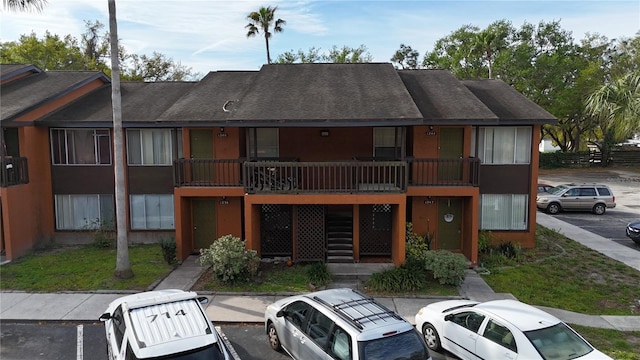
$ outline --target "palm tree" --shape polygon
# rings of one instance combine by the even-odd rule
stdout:
[[[250,13],[247,17],[250,22],[244,27],[248,30],[247,37],[251,37],[255,36],[261,32],[264,34],[267,53],[267,63],[270,64],[271,62],[269,47],[269,40],[272,35],[269,29],[273,24],[273,30],[275,33],[284,31],[282,27],[287,22],[281,19],[274,20],[275,11],[277,10],[277,6],[275,7],[261,7],[258,11]]]
[[[124,164],[125,158],[123,152],[123,142],[122,115],[121,98],[120,79],[118,42],[115,0],[108,0],[111,55],[112,75],[111,73],[112,85],[112,100],[113,120],[115,191],[117,248],[115,276],[122,279],[130,278],[134,276],[133,272],[130,265],[128,249],[128,241],[126,225],[126,199],[124,185]]]
[[[7,9],[15,11],[25,11],[33,9],[33,10],[40,11],[43,9],[47,1],[45,0],[3,0],[4,5]]]
[[[612,147],[619,143],[623,142],[627,139],[636,131],[640,128],[640,72],[636,71],[628,74],[610,83],[604,85],[595,91],[588,99],[586,105],[586,109],[596,120],[600,131],[602,139],[600,143],[596,143],[602,154],[604,166],[609,164],[611,151]]]
[[[488,64],[488,78],[492,80],[492,62],[493,58],[494,42],[496,39],[496,34],[492,32],[487,29],[475,35],[472,51],[481,51],[482,55],[486,60]]]

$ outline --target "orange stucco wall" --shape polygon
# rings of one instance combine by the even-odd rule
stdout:
[[[13,186],[1,189],[2,203],[2,210],[6,255],[8,259],[14,259],[27,253],[34,247],[51,240],[54,230],[53,197],[51,187],[51,178],[48,133],[47,129],[28,127],[19,128],[20,155],[27,158],[28,164],[29,180],[28,184]]]

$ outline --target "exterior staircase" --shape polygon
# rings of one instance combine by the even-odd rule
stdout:
[[[343,212],[330,212],[326,215],[326,219],[327,255],[327,263],[354,263],[353,240],[353,217],[351,213]]]

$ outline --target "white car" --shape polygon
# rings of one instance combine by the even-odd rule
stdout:
[[[422,333],[428,347],[435,351],[444,349],[463,359],[507,359],[511,360],[522,359],[530,360],[539,359],[554,360],[585,359],[612,359],[596,349],[566,324],[557,318],[539,309],[516,300],[496,300],[482,303],[468,300],[448,300],[430,304],[420,309],[415,318],[416,328]]]
[[[207,301],[207,297],[198,297],[196,293],[179,290],[162,290],[139,293],[122,297],[113,301],[99,319],[104,322],[107,341],[108,360],[151,359],[197,360],[201,359],[224,360],[233,360],[229,350],[208,318],[201,304]]]

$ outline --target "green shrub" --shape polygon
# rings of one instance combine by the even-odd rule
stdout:
[[[305,272],[309,282],[317,287],[327,286],[332,280],[332,275],[326,263],[321,263],[319,262],[317,263],[310,264],[305,267]]]
[[[493,236],[492,235],[491,231],[481,231],[479,232],[478,241],[478,252],[481,254],[488,253],[491,247],[490,244]]]
[[[199,261],[201,265],[207,265],[211,266],[212,273],[219,279],[224,282],[232,282],[248,280],[256,274],[260,261],[255,250],[246,249],[245,242],[231,235],[226,235],[216,240],[208,249],[201,249],[200,254]]]
[[[98,248],[111,248],[115,246],[116,233],[115,228],[113,222],[102,222],[96,219],[85,226],[85,230],[86,229],[92,232],[94,238],[93,245]]]
[[[445,250],[438,250],[436,251],[430,251],[426,254],[425,265],[427,269],[433,273],[433,277],[442,285],[447,284],[457,286],[464,280],[465,272],[468,267],[466,258],[461,254],[455,253]]]
[[[403,265],[372,274],[365,284],[366,287],[374,291],[383,292],[407,292],[416,291],[422,289],[425,283],[424,272],[416,271],[409,266]]]
[[[161,240],[160,244],[164,260],[170,265],[173,265],[177,263],[176,250],[177,246],[176,242],[174,238],[166,238]]]
[[[429,251],[430,247],[430,241],[429,243],[421,236],[413,232],[412,223],[408,222],[406,224],[406,241],[405,250],[406,258],[408,262],[423,262],[425,258],[425,254]],[[431,240],[431,234],[427,237]]]

